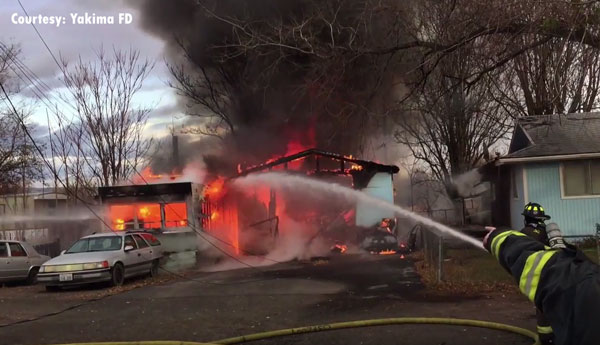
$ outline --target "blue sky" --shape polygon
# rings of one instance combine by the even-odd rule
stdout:
[[[174,120],[175,124],[184,117],[177,109],[175,92],[167,86],[168,73],[164,63],[163,42],[142,30],[139,25],[140,21],[139,13],[122,0],[103,1],[99,0],[20,0],[30,16],[62,16],[66,18],[66,25],[36,24],[37,28],[54,54],[74,63],[80,54],[83,60],[90,60],[94,58],[94,51],[103,45],[106,50],[111,50],[113,46],[118,49],[136,49],[140,51],[140,56],[155,61],[155,68],[146,80],[142,89],[135,99],[136,104],[153,108],[147,127],[147,135],[156,137],[167,134],[167,128]],[[0,4],[0,41],[4,43],[14,43],[20,45],[22,52],[19,59],[53,90],[50,97],[54,98],[64,90],[59,79],[60,70],[30,24],[12,24],[11,16],[15,13],[25,15],[17,0],[3,0]],[[21,104],[28,104],[32,110],[31,120],[43,127],[48,125],[46,117],[46,106],[36,98],[28,84],[16,79],[20,83],[21,91],[13,100]],[[134,18],[131,24],[86,25],[72,24],[70,14],[75,13],[82,15],[86,13],[101,16],[111,15],[117,18],[119,13],[131,13]]]

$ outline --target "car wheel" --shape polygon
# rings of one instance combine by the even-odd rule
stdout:
[[[151,277],[155,277],[158,275],[159,265],[159,261],[160,260],[156,259],[154,260],[153,260],[151,265],[150,272],[149,272]]]
[[[35,267],[31,269],[30,268],[29,274],[26,280],[26,284],[31,285],[35,283],[36,283],[37,277],[37,275],[39,271],[39,267]]]
[[[120,286],[123,284],[125,276],[124,268],[122,264],[120,263],[116,263],[118,264],[115,264],[111,272],[111,285],[114,286]]]
[[[56,292],[60,290],[60,288],[61,287],[57,286],[46,285],[45,288],[47,292]]]

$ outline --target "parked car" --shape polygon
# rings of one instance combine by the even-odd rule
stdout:
[[[0,282],[21,281],[27,281],[29,284],[35,282],[36,276],[42,264],[50,259],[50,257],[39,254],[29,243],[21,241],[12,241],[0,240]]]
[[[159,261],[162,256],[162,244],[153,234],[141,232],[124,232],[122,233],[101,233],[83,237],[60,255],[43,264],[38,275],[38,281],[45,284],[47,290],[52,291],[64,286],[101,282],[108,282],[114,286],[122,285],[125,279],[135,276],[147,274],[154,276],[158,273]]]

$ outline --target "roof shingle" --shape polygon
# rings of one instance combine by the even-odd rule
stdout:
[[[518,158],[548,156],[588,153],[600,153],[600,113],[596,112],[594,113],[578,113],[574,114],[530,116],[520,118],[517,122],[517,126],[521,126],[532,141],[532,144],[509,153],[505,158]]]

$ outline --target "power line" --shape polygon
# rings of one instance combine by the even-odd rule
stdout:
[[[63,187],[65,191],[83,203],[90,212],[113,233],[118,234],[117,232],[113,230],[111,226],[107,224],[105,220],[93,210],[93,208],[83,199],[71,191],[58,175],[54,169],[46,159],[42,151],[36,143],[33,137],[29,131],[23,119],[19,115],[17,110],[5,89],[3,83],[0,82],[0,88],[5,96],[5,100],[12,108],[14,116],[17,120],[17,124],[22,127],[24,132],[30,140],[32,144],[48,168]],[[228,285],[201,281],[189,278],[161,267],[160,269],[171,274],[188,280],[217,285]],[[257,268],[239,260],[242,263],[256,269]],[[234,256],[233,258],[237,260]]]
[[[59,69],[65,75],[65,70],[58,60],[34,23],[32,22],[31,24],[40,39],[48,52]],[[16,57],[15,57],[34,77],[34,79],[39,81],[39,83],[45,86],[49,94],[53,90],[46,84],[30,69]],[[63,103],[77,111],[77,108],[63,99],[59,97],[57,98]],[[26,15],[29,16],[27,11],[24,7],[20,0],[16,0]],[[42,94],[46,94],[43,91]],[[35,82],[34,85],[35,88]]]
[[[14,63],[8,65],[18,77],[25,83],[28,83],[22,78],[21,73],[31,83],[32,87],[38,91],[39,95],[32,90],[38,99],[39,99],[48,107],[52,108],[44,100],[44,98],[50,102],[60,102],[77,111],[77,108],[70,103],[59,97],[52,96],[53,89],[49,86],[23,62],[15,55],[10,54],[9,47],[0,42],[0,48],[4,53],[8,55],[13,62]],[[21,74],[12,67],[13,64],[18,68]],[[43,98],[41,95],[45,95]]]
[[[24,130],[42,157],[42,158],[55,177],[68,192],[71,193],[55,171],[46,160],[42,152],[35,143],[32,136],[30,134],[23,121],[19,118]],[[211,245],[231,258],[248,267],[257,269],[257,267],[249,264],[237,258],[210,241],[193,226],[189,227],[197,234]],[[52,57],[55,63],[64,74],[63,68],[45,40],[35,25],[36,24],[31,23],[32,26],[45,47]],[[75,195],[76,198],[84,203],[89,210],[106,226],[112,231],[115,232],[112,227],[107,224],[105,220],[101,217],[83,200],[79,196]],[[16,109],[10,100],[1,83],[2,90],[10,103],[17,117]],[[27,17],[29,15],[20,0],[17,1]],[[136,172],[143,180],[147,184],[149,184],[134,166],[133,168]],[[234,246],[214,236],[210,235],[209,236],[231,246]],[[265,257],[264,258],[276,263],[281,263],[281,262]],[[159,196],[166,205],[168,205],[164,199],[160,196]],[[176,215],[180,217],[176,212],[175,210]]]
[[[105,222],[103,218],[99,216],[88,203],[79,196],[71,191],[68,187],[63,181],[47,160],[42,150],[37,144],[35,140],[29,131],[24,121],[20,116],[17,110],[5,89],[3,83],[0,82],[0,87],[5,97],[5,101],[8,102],[13,112],[14,116],[17,120],[17,123],[22,129],[31,142],[34,147],[39,154],[42,159],[44,163],[53,174],[53,176],[63,187],[69,194],[73,196],[84,204],[88,210],[106,226],[112,231],[111,227]]]
[[[17,60],[16,56],[12,56],[10,49],[4,45],[0,41],[0,48],[2,51],[11,61],[9,61],[8,65],[19,78],[25,83],[27,82],[23,79],[23,75],[30,82],[32,87],[36,90],[41,92],[42,94],[48,92],[48,89],[44,90],[40,89],[40,88],[37,84],[41,84],[40,81],[35,82],[35,77],[31,76]],[[16,70],[17,69],[21,72],[17,72]]]
[[[28,73],[30,75],[34,78],[33,79],[37,80],[39,84],[45,88],[47,92],[51,91],[51,88],[43,81],[36,74],[19,59],[17,54],[11,54],[10,57],[13,62],[21,67],[23,67]],[[6,54],[6,52],[10,52],[10,47],[5,44],[1,42],[0,41],[0,46]]]
[[[206,238],[204,235],[205,234],[212,238],[232,247],[236,248],[234,245],[208,233],[202,233],[194,226],[188,222],[188,226],[198,235],[212,246],[234,260],[248,267],[260,270],[255,266],[243,261],[229,253],[225,250],[216,245]],[[159,197],[163,203],[173,211],[177,217],[182,217],[171,205],[166,202],[166,200],[159,195]],[[132,168],[140,177],[145,184],[149,186],[149,183],[142,174],[138,171],[136,167],[130,164]],[[260,256],[269,261],[276,263],[283,263],[269,258],[265,256]],[[242,250],[243,252],[248,253],[248,252]]]
[[[53,53],[33,22],[31,24],[36,32],[38,36],[41,40],[48,51],[51,55],[54,61],[61,71],[63,70],[62,67]],[[29,16],[26,10],[20,0],[17,0],[17,1],[24,12],[26,16]]]

